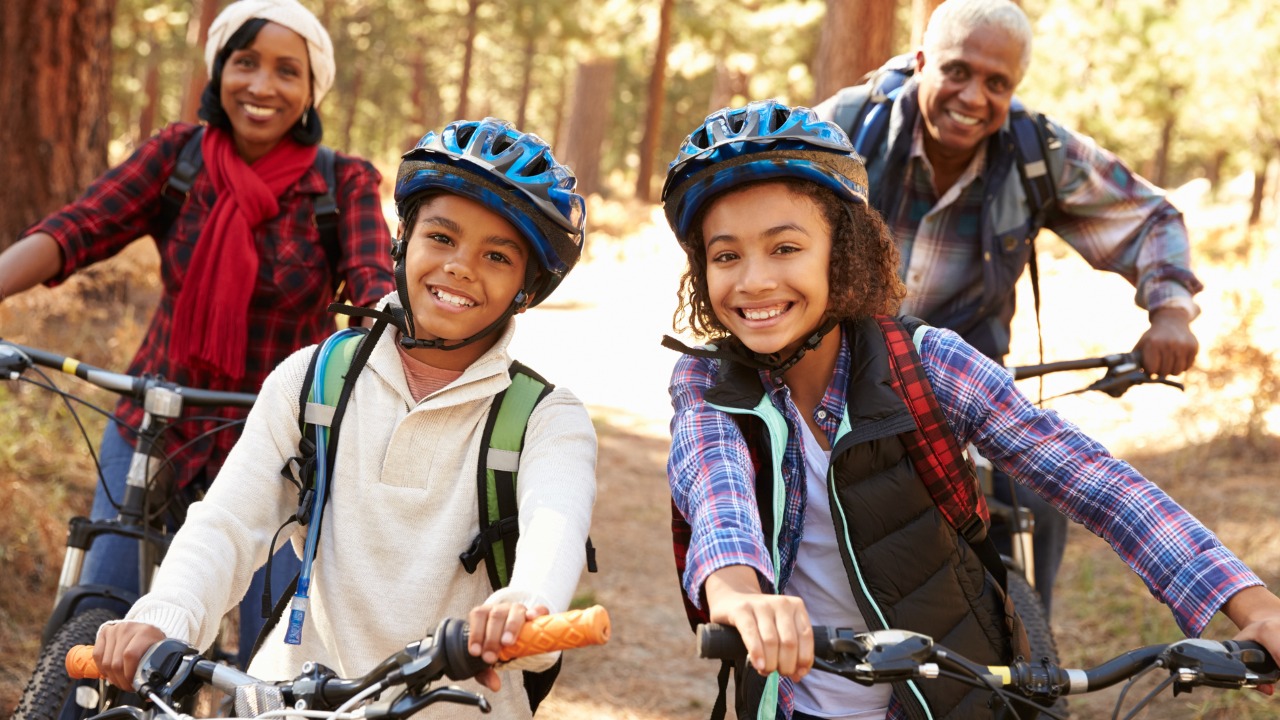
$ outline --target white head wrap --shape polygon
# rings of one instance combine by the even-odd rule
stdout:
[[[281,25],[297,33],[306,41],[313,79],[313,104],[317,106],[333,85],[335,74],[334,50],[330,36],[316,16],[295,0],[238,0],[229,5],[216,17],[209,30],[205,51],[205,63],[210,79],[215,57],[232,35],[246,22],[252,19],[261,18]]]

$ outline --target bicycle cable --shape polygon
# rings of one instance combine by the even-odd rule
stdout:
[[[1133,709],[1125,716],[1124,720],[1132,720],[1148,705],[1153,701],[1155,697],[1161,693],[1175,681],[1175,675],[1171,675],[1162,681],[1137,703]]]
[[[1144,676],[1161,666],[1161,662],[1157,660],[1132,676],[1123,686],[1117,698],[1116,704],[1112,716],[1112,720],[1119,720],[1119,716],[1125,696],[1134,685]]]
[[[997,686],[994,682],[978,673],[971,671],[967,674],[939,669],[939,676],[992,692],[993,696],[999,698],[1002,704],[1012,715],[1012,720],[1021,720],[1021,716],[1013,706],[1012,699],[1018,699],[1016,695]],[[1060,716],[1053,715],[1056,720],[1066,720]]]
[[[107,486],[99,458],[92,441],[81,419],[71,403],[72,400],[111,419],[112,413],[96,405],[62,389],[55,384],[49,375],[44,372],[39,366],[33,363],[29,369],[35,372],[45,380],[44,384],[21,375],[17,380],[53,393],[61,398],[80,431],[92,458],[99,482],[109,503],[118,512],[121,505],[116,500]]]

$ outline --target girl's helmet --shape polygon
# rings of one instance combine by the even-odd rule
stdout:
[[[398,171],[394,195],[398,215],[402,222],[413,197],[427,190],[438,189],[473,199],[506,219],[529,240],[538,262],[529,264],[529,275],[524,289],[531,305],[536,305],[550,295],[581,257],[585,233],[585,201],[576,191],[576,178],[570,169],[555,159],[548,144],[535,134],[521,132],[505,121],[488,117],[480,121],[455,121],[439,132],[427,132],[412,150],[404,154]],[[406,237],[396,243],[401,250]]]
[[[662,195],[667,219],[678,240],[686,244],[694,218],[710,199],[735,186],[758,180],[792,178],[812,181],[835,192],[838,197],[867,205],[868,182],[865,167],[844,132],[834,123],[823,121],[808,107],[788,107],[773,99],[752,102],[742,108],[726,108],[713,112],[685,139],[677,156],[670,164]]]

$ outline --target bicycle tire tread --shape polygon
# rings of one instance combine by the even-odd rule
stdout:
[[[121,614],[105,607],[89,610],[74,616],[61,626],[46,645],[42,647],[34,670],[15,709],[12,720],[60,720],[63,708],[73,687],[80,683],[67,676],[64,663],[67,652],[72,646],[93,643],[98,629],[104,622],[120,619]]]

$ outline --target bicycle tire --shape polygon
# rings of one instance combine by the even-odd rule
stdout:
[[[77,687],[84,686],[97,690],[97,681],[74,680],[68,676],[64,664],[67,653],[74,645],[94,644],[99,627],[105,622],[123,617],[118,611],[106,608],[95,608],[69,618],[41,649],[33,674],[27,684],[12,716],[12,720],[65,720],[70,717],[86,718],[99,713],[99,706],[71,708],[63,715],[64,707],[73,702]]]
[[[1055,639],[1041,599],[1038,593],[1021,573],[1015,569],[1010,569],[1007,578],[1009,595],[1026,631],[1032,655],[1028,660],[1035,661],[1046,658],[1051,662],[1057,664],[1059,660]],[[1065,713],[1067,706],[1067,698],[1058,698],[1050,708],[1056,712]]]

